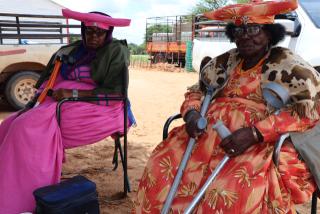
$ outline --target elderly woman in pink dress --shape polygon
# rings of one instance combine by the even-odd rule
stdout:
[[[64,149],[95,143],[117,132],[123,132],[123,102],[114,101],[95,103],[84,102],[66,103],[62,108],[61,126],[58,125],[55,113],[57,102],[67,97],[76,96],[80,97],[95,96],[120,95],[123,87],[123,75],[129,63],[129,53],[126,42],[112,38],[113,26],[129,26],[130,20],[126,19],[114,19],[105,14],[96,12],[90,13],[80,13],[68,10],[63,10],[64,16],[81,21],[81,28],[82,40],[61,48],[52,58],[48,64],[47,68],[42,74],[36,86],[40,95],[48,84],[48,80],[53,72],[55,57],[65,55],[70,63],[63,62],[54,83],[52,97],[46,96],[42,101],[40,105],[34,106],[38,98],[37,97],[22,111],[15,113],[3,121],[0,127],[0,214],[15,214],[34,210],[35,204],[32,193],[36,189],[43,186],[58,183],[60,179],[64,153]],[[134,122],[134,118],[129,118],[128,127]]]

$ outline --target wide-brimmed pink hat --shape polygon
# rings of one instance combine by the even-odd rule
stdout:
[[[102,29],[109,29],[110,26],[117,27],[124,27],[129,26],[131,21],[130,19],[118,18],[114,18],[95,13],[84,13],[73,11],[69,9],[62,9],[62,13],[64,17],[74,19],[83,22],[85,26],[94,26],[98,27]]]

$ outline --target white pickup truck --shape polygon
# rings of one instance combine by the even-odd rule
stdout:
[[[62,46],[59,44],[49,44],[47,45],[41,44],[37,45],[1,45],[0,56],[0,78],[1,90],[2,94],[7,101],[16,109],[20,109],[34,96],[35,92],[34,86],[49,60],[52,54]]]
[[[69,28],[79,28],[79,25],[69,25],[65,18],[61,16],[49,15],[15,14],[0,13],[0,97],[8,101],[9,104],[16,109],[22,108],[34,95],[35,89],[33,87],[37,81],[41,73],[45,68],[53,53],[57,51],[62,45],[66,45],[70,40]],[[77,34],[72,34],[75,36],[80,36]]]
[[[294,12],[281,16],[276,19],[276,22],[282,24],[286,27],[287,34],[285,38],[279,45],[290,49],[306,60],[320,72],[320,0],[300,0],[298,9]],[[193,41],[193,51],[192,55],[193,59],[192,63],[194,68],[197,72],[211,59],[235,47],[235,43],[230,43],[223,32],[223,26],[217,26],[213,27],[203,27],[200,29],[196,30],[196,36]],[[204,26],[205,21],[200,21],[199,25]]]

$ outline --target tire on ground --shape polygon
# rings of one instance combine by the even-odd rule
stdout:
[[[6,84],[5,91],[5,96],[10,105],[17,110],[18,110],[24,107],[33,97],[37,89],[33,88],[40,76],[38,73],[31,71],[22,71],[16,73],[10,77]]]

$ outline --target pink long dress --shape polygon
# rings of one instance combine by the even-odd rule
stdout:
[[[59,127],[56,117],[56,104],[58,103],[48,96],[43,104],[28,111],[17,117],[17,113],[13,114],[3,121],[0,127],[0,214],[15,214],[28,211],[31,212],[35,209],[35,202],[32,193],[36,188],[60,182],[61,171],[64,153],[64,149],[71,148],[94,143],[99,141],[116,132],[123,132],[123,104],[118,101],[110,101],[107,106],[84,102],[69,103],[65,103],[62,108],[61,117],[61,127]],[[88,66],[83,66],[78,69],[79,72],[74,74],[78,81],[70,80],[64,80],[60,75],[54,88],[76,89],[91,89],[95,88],[95,84],[88,75],[82,75],[90,73]]]

